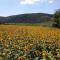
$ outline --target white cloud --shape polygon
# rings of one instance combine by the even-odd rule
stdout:
[[[45,3],[43,2],[47,3],[45,2],[52,3],[55,1],[53,0],[23,0],[19,2],[21,3],[19,4],[31,4],[29,5],[39,3],[40,4],[41,3]]]
[[[24,0],[19,2],[21,3],[19,4],[34,4],[39,2],[41,0]]]
[[[49,0],[49,3],[54,3],[54,0]]]

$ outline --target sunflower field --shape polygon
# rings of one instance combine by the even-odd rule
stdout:
[[[12,25],[0,25],[0,60],[60,60],[60,29],[49,27],[34,26],[26,26]]]

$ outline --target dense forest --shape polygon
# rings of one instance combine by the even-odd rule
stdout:
[[[36,23],[45,22],[51,20],[52,20],[53,16],[53,14],[40,13],[29,13],[31,14],[26,14],[14,15],[6,17],[1,17],[0,15],[0,24],[5,23]]]

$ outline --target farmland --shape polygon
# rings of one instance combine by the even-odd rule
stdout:
[[[0,60],[41,60],[39,59],[45,60],[43,59],[48,60],[58,60],[59,59],[60,60],[60,43],[59,45],[60,41],[60,29],[49,27],[34,26],[27,26],[13,25],[0,25]]]

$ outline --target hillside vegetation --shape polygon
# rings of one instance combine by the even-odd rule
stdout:
[[[52,14],[40,13],[29,13],[31,14],[26,14],[14,15],[6,17],[0,17],[0,22],[1,24],[8,23],[38,23],[50,21],[52,20],[53,16]]]

